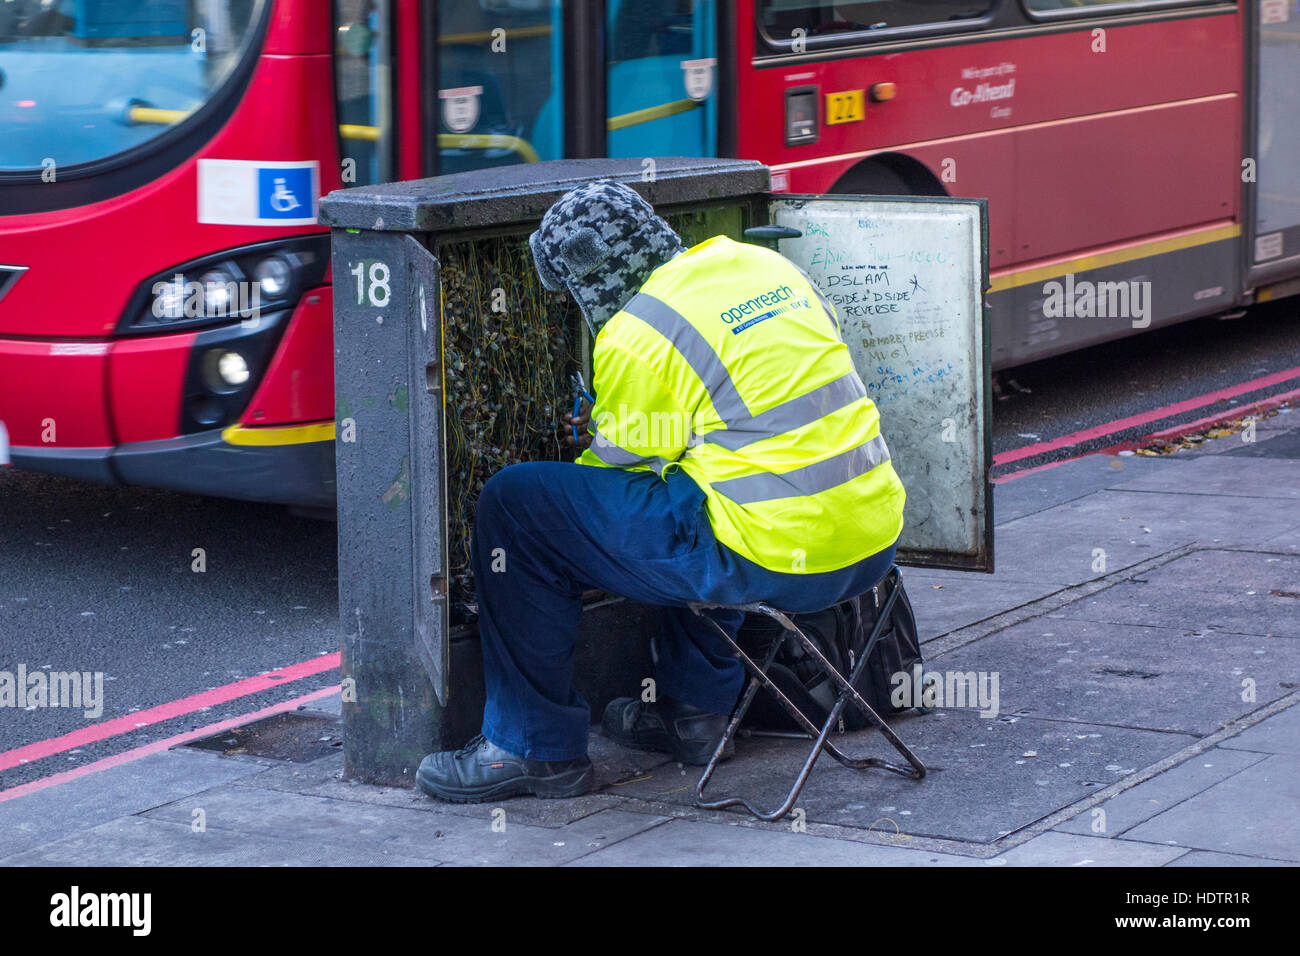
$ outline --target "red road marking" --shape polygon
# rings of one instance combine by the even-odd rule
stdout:
[[[1155,441],[1173,438],[1215,425],[1219,423],[1271,408],[1289,401],[1300,399],[1300,388],[1282,393],[1278,393],[1253,403],[1180,425],[1174,426],[1145,436],[1146,440]]]
[[[1200,419],[1174,426],[1128,441],[1109,446],[1095,451],[1004,474],[990,479],[993,484],[998,484],[1094,455],[1113,455],[1122,450],[1132,450],[1159,441],[1172,439],[1225,421],[1234,419],[1271,408],[1289,401],[1300,399],[1300,388],[1267,397],[1255,402]]]
[[[91,763],[5,790],[0,792],[0,803],[96,772],[137,760],[154,753],[197,739],[208,736],[279,713],[295,709],[304,704],[340,692],[340,688],[336,686],[322,689],[242,716],[215,723],[113,755]]]
[[[1208,405],[1216,401],[1233,397],[1300,377],[1300,366],[1298,366],[1189,399],[1065,435],[1058,438],[1040,442],[996,454],[993,460],[995,466],[1009,463],[1111,434]]]
[[[1072,461],[1102,453],[1101,450],[1089,454],[1073,456],[1037,466],[1018,470],[990,478],[990,482],[995,485],[1007,482],[1032,474],[1051,469]]]
[[[0,753],[0,771],[88,744],[187,714],[241,697],[256,693],[340,667],[341,654],[336,652],[209,690],[135,713],[90,725],[82,729],[6,751]]]

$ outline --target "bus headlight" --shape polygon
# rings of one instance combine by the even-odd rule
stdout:
[[[155,286],[151,303],[150,315],[154,321],[160,324],[184,319],[185,288],[183,276],[178,276],[177,280],[157,282]]]
[[[231,351],[221,354],[217,361],[217,372],[220,379],[228,385],[235,387],[241,386],[249,380],[249,367],[243,356],[236,352]]]
[[[224,271],[214,270],[203,274],[200,280],[203,292],[203,315],[210,317],[225,317],[232,314],[236,314],[239,302],[238,286],[234,279]],[[236,306],[236,313],[232,313],[231,305]],[[231,295],[232,289],[235,294]]]
[[[178,265],[144,280],[133,295],[118,324],[117,334],[154,334],[164,331],[207,327],[255,318],[269,310],[293,307],[302,291],[325,282],[329,255],[329,235],[319,234],[265,242],[226,251]]]
[[[202,369],[201,374],[204,386],[211,391],[219,394],[233,392],[248,383],[251,373],[249,363],[245,356],[238,351],[227,347],[210,348],[203,356],[201,365]]]
[[[292,275],[291,267],[284,259],[278,256],[273,256],[259,261],[254,270],[254,278],[259,283],[262,295],[272,299],[277,299],[283,296],[290,286]]]

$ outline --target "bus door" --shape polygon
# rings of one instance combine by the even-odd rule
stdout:
[[[363,185],[387,182],[399,177],[394,147],[393,72],[395,14],[390,0],[334,0],[336,114],[339,127],[343,184]]]
[[[425,92],[436,101],[426,104],[426,114],[437,127],[437,174],[443,174],[564,157],[564,2],[560,0],[468,0],[464,2],[435,4],[435,89]]]
[[[1249,285],[1258,285],[1300,275],[1300,163],[1295,162],[1300,153],[1300,68],[1300,8],[1295,0],[1264,0],[1245,9],[1257,11],[1252,49],[1255,74],[1250,78],[1256,106],[1253,152],[1247,154],[1256,160],[1256,182],[1250,183],[1249,168],[1243,170],[1247,195],[1246,209],[1252,209],[1251,194],[1254,198],[1248,245]]]
[[[606,153],[609,157],[664,156],[713,156],[717,154],[717,81],[718,77],[715,0],[659,0],[650,4],[641,0],[607,0],[605,53]]]

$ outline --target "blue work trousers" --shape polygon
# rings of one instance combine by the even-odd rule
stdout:
[[[704,509],[705,495],[688,475],[674,470],[663,479],[654,474],[558,462],[528,462],[506,467],[485,483],[479,499],[472,556],[477,591],[486,694],[483,733],[495,745],[526,758],[550,761],[572,760],[586,754],[590,708],[572,684],[574,649],[583,591],[599,588],[639,602],[665,606],[665,619],[656,643],[656,692],[719,714],[730,714],[744,683],[744,667],[708,623],[685,608],[688,602],[742,603],[763,600],[788,611],[815,611],[871,589],[893,565],[894,547],[840,571],[821,573],[778,573],[762,567],[717,542]],[[740,612],[714,611],[714,618],[734,636],[744,617]]]

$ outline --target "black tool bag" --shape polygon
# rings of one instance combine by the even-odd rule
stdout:
[[[854,689],[884,718],[908,709],[890,701],[900,673],[918,681],[923,661],[914,614],[903,585],[899,569],[894,566],[872,590],[822,611],[792,616],[792,620],[846,679],[865,650],[869,659]],[[759,664],[775,639],[784,642],[767,674],[776,686],[819,728],[826,720],[837,696],[837,687],[793,634],[784,631],[779,623],[761,614],[748,614],[737,638],[741,648]],[[746,726],[771,730],[803,730],[770,693],[760,691],[745,719]],[[866,717],[849,701],[842,712],[839,730],[860,730],[869,725]],[[867,648],[867,643],[881,610],[894,590],[898,596],[874,646]],[[912,693],[896,695],[909,705],[919,699]]]

